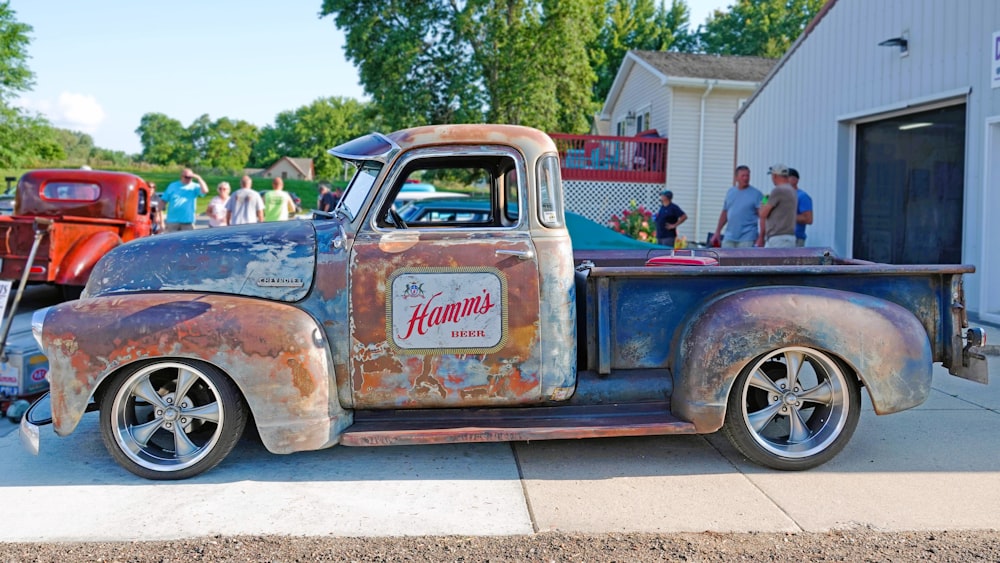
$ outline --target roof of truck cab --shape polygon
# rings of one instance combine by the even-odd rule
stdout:
[[[386,135],[403,150],[422,146],[464,144],[502,144],[517,147],[528,157],[537,156],[543,153],[556,151],[555,144],[547,134],[534,128],[514,125],[496,124],[452,124],[423,126],[394,132]]]

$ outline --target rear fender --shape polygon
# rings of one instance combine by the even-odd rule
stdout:
[[[109,231],[101,231],[92,234],[75,242],[66,254],[59,265],[53,281],[57,284],[62,285],[84,286],[93,268],[100,259],[109,251],[123,242],[116,233]]]
[[[680,335],[672,361],[674,377],[672,412],[695,424],[699,432],[712,432],[722,427],[728,397],[735,379],[747,364],[764,353],[785,346],[804,346],[827,351],[841,360],[856,373],[867,388],[876,413],[887,414],[914,407],[924,402],[929,395],[932,373],[932,353],[924,327],[912,313],[894,303],[861,294],[819,288],[778,286],[744,290],[724,295],[697,312]]]
[[[53,422],[57,435],[67,435],[75,429],[91,396],[116,372],[135,363],[164,358],[187,358],[205,361],[224,371],[238,385],[255,419],[262,441],[269,451],[280,454],[332,446],[353,417],[340,407],[333,381],[332,363],[324,333],[311,316],[291,305],[252,298],[194,293],[157,293],[90,298],[66,303],[51,308],[45,317],[42,332],[43,348],[49,359]]]

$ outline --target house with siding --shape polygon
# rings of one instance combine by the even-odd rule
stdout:
[[[655,130],[656,136],[668,138],[665,184],[634,186],[638,193],[634,197],[654,209],[658,204],[657,193],[665,188],[674,192],[674,201],[685,210],[689,218],[678,233],[693,241],[703,241],[716,225],[726,192],[733,184],[736,138],[734,115],[768,74],[776,60],[757,57],[741,57],[649,51],[630,51],[624,58],[599,117],[602,131],[606,135],[629,137]],[[766,168],[756,171],[756,183],[763,181]]]
[[[963,263],[976,265],[977,273],[965,277],[966,302],[972,318],[1000,325],[1000,254],[992,243],[1000,239],[1000,108],[1000,3],[995,0],[830,0],[737,114],[737,159],[760,171],[778,161],[800,170],[800,186],[812,196],[814,223],[807,230],[808,246],[828,246],[841,256],[898,264]]]
[[[260,174],[261,177],[270,178],[274,178],[306,180],[310,181],[314,179],[314,166],[312,158],[294,158],[285,156],[281,158],[269,167],[264,169]]]

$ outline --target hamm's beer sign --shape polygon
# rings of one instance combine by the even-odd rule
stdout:
[[[394,274],[387,288],[391,294],[387,299],[387,331],[393,347],[400,351],[416,353],[487,353],[496,351],[504,346],[507,336],[507,290],[504,275],[498,270],[490,268],[460,270],[441,268],[402,269]]]

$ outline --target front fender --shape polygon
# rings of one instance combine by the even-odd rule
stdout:
[[[924,327],[913,314],[896,304],[866,295],[821,288],[777,286],[737,291],[718,298],[693,315],[680,336],[672,362],[674,378],[672,412],[694,423],[699,432],[712,432],[722,427],[727,400],[735,379],[746,365],[758,356],[780,347],[798,345],[824,350],[839,358],[855,371],[868,389],[875,411],[881,415],[919,406],[929,396],[932,373],[932,353]]]
[[[351,421],[351,414],[341,409],[335,390],[331,357],[324,333],[310,315],[290,305],[252,298],[194,293],[159,293],[122,295],[84,299],[55,306],[44,317],[41,340],[49,361],[53,424],[58,435],[67,435],[75,429],[90,398],[113,373],[134,363],[161,358],[189,358],[209,362],[224,371],[239,388],[254,416],[263,444],[275,454],[317,449],[336,443],[338,435]]]
[[[116,233],[109,231],[99,231],[85,238],[77,240],[64,257],[59,265],[53,281],[57,284],[64,285],[84,286],[92,270],[98,261],[109,251],[123,242]]]

